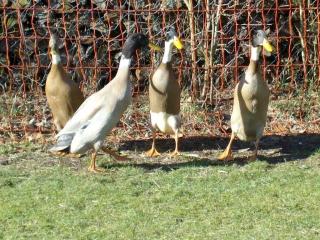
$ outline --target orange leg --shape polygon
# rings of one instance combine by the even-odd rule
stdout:
[[[232,151],[231,149],[232,143],[235,138],[235,134],[232,132],[230,140],[228,145],[224,151],[218,158],[220,160],[224,160],[226,161],[233,160]]]
[[[160,153],[156,150],[155,145],[155,143],[156,133],[154,129],[152,129],[153,139],[152,146],[150,150],[146,152],[146,156],[151,157],[155,157],[160,155]]]
[[[170,154],[171,157],[176,156],[180,154],[178,150],[178,142],[179,138],[178,140],[179,135],[177,130],[175,133],[174,139],[175,137],[175,148],[174,152]]]
[[[89,171],[97,173],[99,172],[103,172],[103,169],[97,168],[96,165],[96,157],[97,153],[95,150],[92,154],[91,161],[90,165],[88,169]]]
[[[256,161],[258,149],[258,147],[260,139],[257,139],[255,145],[255,149],[253,155],[248,158],[248,161]]]

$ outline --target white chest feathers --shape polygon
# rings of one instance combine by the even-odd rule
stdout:
[[[151,124],[154,129],[158,129],[162,132],[164,133],[171,134],[175,133],[180,128],[181,124],[181,118],[179,114],[176,115],[168,114],[164,112],[154,113],[155,112],[150,112],[151,116]]]

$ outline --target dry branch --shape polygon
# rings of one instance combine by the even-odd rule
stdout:
[[[188,9],[189,22],[190,26],[190,36],[191,54],[191,58],[192,74],[191,78],[192,84],[192,95],[194,101],[196,97],[197,99],[198,93],[197,74],[197,64],[196,66],[197,60],[197,51],[196,47],[195,30],[195,22],[193,7],[193,0],[184,0],[184,2],[186,5]]]

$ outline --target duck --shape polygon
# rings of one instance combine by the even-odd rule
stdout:
[[[223,153],[217,158],[220,160],[231,160],[233,159],[231,147],[233,142],[236,137],[243,141],[255,141],[255,148],[253,153],[254,154],[247,159],[253,161],[257,159],[258,146],[263,133],[267,118],[267,112],[268,108],[270,91],[266,82],[263,80],[261,70],[259,64],[259,59],[262,51],[266,56],[270,56],[274,48],[267,39],[267,34],[262,30],[257,30],[253,38],[252,44],[250,45],[251,51],[250,63],[245,72],[244,77],[237,84],[234,91],[234,97],[233,108],[231,116],[231,129],[232,131],[229,143]]]
[[[175,150],[169,155],[174,156],[179,155],[178,144],[179,130],[181,126],[180,105],[180,97],[181,89],[178,80],[178,78],[172,67],[172,50],[173,46],[180,50],[184,47],[176,33],[175,29],[171,27],[167,31],[163,58],[161,63],[155,71],[149,84],[149,93],[150,113],[152,137],[152,145],[150,150],[145,153],[149,157],[155,157],[160,155],[155,146],[155,142],[157,131],[158,130],[166,134],[174,135],[175,143]]]
[[[73,115],[84,100],[84,97],[77,83],[73,81],[68,73],[64,69],[61,63],[61,59],[59,51],[57,42],[57,38],[55,34],[51,34],[49,42],[49,46],[50,52],[52,58],[52,62],[51,67],[46,80],[45,88],[45,92],[49,107],[51,110],[53,117],[53,122],[55,126],[57,131],[61,130]]]
[[[149,42],[149,40],[143,33],[134,33],[127,37],[122,50],[122,55],[119,63],[118,70],[114,78],[105,86],[100,90],[88,97],[82,104],[65,126],[56,136],[57,141],[55,145],[51,147],[50,152],[55,152],[68,150],[72,154],[83,154],[89,150],[93,149],[90,164],[88,170],[94,172],[101,172],[102,170],[96,166],[96,159],[97,153],[100,149],[109,154],[117,160],[126,160],[127,158],[118,154],[104,146],[103,143],[106,137],[119,121],[122,115],[131,102],[132,95],[131,84],[129,77],[129,70],[132,58],[137,49],[146,49],[148,46],[155,50],[159,50],[159,47]]]

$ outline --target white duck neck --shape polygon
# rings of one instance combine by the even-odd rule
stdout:
[[[122,56],[120,61],[118,69],[129,69],[131,62],[131,58],[127,58],[123,56]]]
[[[163,57],[162,62],[162,63],[167,64],[165,63],[171,62],[172,54],[172,41],[165,41],[165,48]]]
[[[121,56],[121,58],[117,72],[116,77],[123,76],[128,76],[126,77],[120,77],[120,79],[127,79],[127,78],[129,75],[129,71],[131,62],[131,58],[126,58],[125,56]]]
[[[259,47],[255,47],[251,46],[251,60],[256,61],[258,61],[260,57],[261,47],[257,46]]]
[[[61,63],[61,59],[60,55],[56,54],[52,54],[52,64],[56,64],[54,65]]]

